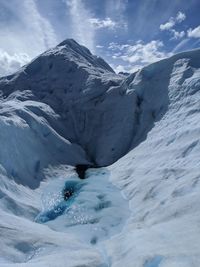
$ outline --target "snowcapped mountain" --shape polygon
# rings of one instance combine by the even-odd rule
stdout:
[[[199,171],[200,167],[200,128],[198,124],[200,117],[200,50],[185,52],[152,64],[128,76],[115,74],[111,67],[102,59],[91,54],[89,50],[72,40],[67,40],[38,57],[14,74],[0,79],[0,195],[1,237],[0,266],[31,266],[74,267],[82,266],[95,267],[118,266],[135,267],[200,267],[199,207],[200,203]],[[87,171],[87,179],[80,180],[72,166],[83,164],[99,167]],[[68,201],[64,199],[65,193],[71,191]]]

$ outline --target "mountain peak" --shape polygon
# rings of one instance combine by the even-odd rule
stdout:
[[[68,44],[66,45],[73,44],[81,46],[74,40],[75,39],[70,38],[63,40],[62,42],[57,45],[58,46],[62,46]]]
[[[82,45],[81,45],[73,39],[67,39],[63,41],[54,48],[49,51],[54,52],[54,50],[57,54],[59,51],[60,53],[73,55],[74,59],[72,60],[76,61],[78,58],[78,62],[80,62],[80,64],[83,60],[86,64],[89,63],[89,66],[93,65],[96,68],[100,68],[104,71],[108,71],[114,73],[113,69],[100,57],[92,54],[88,48]]]
[[[82,45],[81,45],[78,43],[73,39],[67,39],[61,42],[61,43],[56,46],[59,47],[63,47],[63,46],[71,49],[75,51],[80,54],[87,54],[91,56],[92,56],[92,54],[89,49]]]

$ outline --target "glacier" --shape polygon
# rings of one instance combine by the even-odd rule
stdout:
[[[200,128],[198,124],[200,117],[200,49],[180,53],[147,66],[128,76],[116,74],[108,64],[101,58],[91,54],[89,50],[72,39],[67,39],[57,46],[45,52],[14,74],[0,78],[0,139],[1,143],[0,156],[0,266],[82,267],[185,267],[200,267],[200,214],[199,210],[200,200],[200,161]],[[80,164],[89,166],[85,179],[81,180],[78,176],[75,166]],[[64,193],[67,188],[72,188],[72,196],[64,200]]]

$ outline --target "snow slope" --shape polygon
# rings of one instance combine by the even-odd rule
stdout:
[[[97,151],[102,149],[102,145],[96,145],[96,139],[98,134],[105,123],[100,121],[105,120],[104,108],[100,108],[97,113],[91,112],[98,103],[103,101],[105,93],[112,85],[116,86],[121,82],[122,78],[117,76],[114,72],[103,59],[92,55],[88,49],[78,44],[72,40],[66,40],[54,48],[49,50],[31,62],[31,63],[20,70],[16,74],[0,79],[0,90],[5,98],[16,91],[31,91],[32,96],[28,100],[35,100],[46,104],[52,108],[57,115],[57,120],[60,127],[56,126],[56,130],[59,134],[72,143],[82,144],[81,145],[87,153],[90,160],[95,161]],[[112,151],[108,151],[108,156],[104,156],[102,164],[105,165],[111,156],[111,161],[114,156]],[[104,137],[101,142],[108,143],[111,138],[109,134],[109,137]]]
[[[200,266],[200,214],[199,210],[200,202],[200,159],[200,128],[199,124],[200,118],[200,51],[198,50],[177,55],[169,59],[151,65],[142,70],[143,74],[147,73],[151,85],[156,83],[157,87],[155,90],[164,90],[164,83],[168,83],[167,92],[169,99],[168,109],[163,118],[155,123],[154,127],[148,134],[147,139],[132,151],[109,168],[112,174],[112,181],[122,189],[130,202],[131,216],[121,234],[108,243],[107,249],[113,257],[113,267],[122,266],[133,267],[183,267]],[[160,103],[162,99],[154,93],[151,98]],[[130,90],[135,90],[135,80],[130,83]]]
[[[44,103],[51,107],[59,117],[57,118],[59,126],[56,126],[56,130],[59,134],[72,143],[79,144],[85,150],[88,160],[99,166],[105,166],[114,162],[132,148],[132,143],[137,140],[140,141],[152,125],[161,107],[154,107],[148,106],[148,110],[141,110],[140,105],[140,98],[136,93],[132,94],[127,91],[127,85],[123,82],[124,76],[116,75],[113,71],[102,59],[92,55],[89,50],[79,45],[74,40],[67,40],[56,47],[46,52],[15,74],[4,78],[0,79],[0,90],[5,98],[12,93],[16,94],[15,91],[31,91],[32,96],[28,99]],[[142,115],[148,122],[145,129],[136,129],[135,125]],[[120,129],[123,128],[123,133]]]
[[[54,112],[50,106],[41,102],[30,100],[28,98],[32,99],[32,94],[26,91],[22,92],[18,92],[16,91],[0,101],[0,138],[1,142],[0,159],[1,164],[6,170],[8,174],[14,178],[16,182],[21,183],[30,187],[33,188],[37,187],[42,179],[44,178],[42,170],[49,165],[61,164],[66,162],[69,164],[73,165],[78,162],[83,163],[87,163],[86,156],[84,150],[79,146],[70,142],[57,133],[56,128],[58,124],[57,120],[59,116]]]
[[[0,266],[83,267],[179,267],[200,267],[200,223],[199,200],[200,190],[199,183],[200,129],[198,125],[200,117],[200,50],[186,52],[150,65],[127,77],[118,76],[103,60],[92,55],[89,51],[72,40],[66,40],[55,48],[49,50],[13,75],[0,79],[0,139],[1,143],[0,158],[0,233],[1,237]],[[92,163],[101,166],[113,164],[107,167],[89,170],[86,180],[80,181],[72,166],[80,163]],[[63,191],[68,186],[72,186],[75,193],[68,201],[63,200]]]

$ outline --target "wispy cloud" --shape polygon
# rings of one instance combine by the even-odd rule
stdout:
[[[165,24],[161,24],[160,26],[160,30],[162,31],[167,30],[169,30],[175,26],[175,22],[174,18],[170,18],[169,21],[168,20]]]
[[[13,72],[23,65],[36,56],[40,53],[53,46],[57,43],[57,38],[54,30],[49,20],[44,17],[39,11],[35,0],[24,0],[16,1],[18,0],[7,1],[1,0],[1,6],[5,13],[5,21],[2,16],[0,20],[0,37],[1,49],[0,53],[1,65],[0,75],[8,74],[11,72]]]
[[[118,23],[114,21],[110,18],[109,17],[104,19],[94,18],[90,18],[89,20],[91,24],[94,28],[100,29],[104,28],[113,29],[111,30],[118,28],[122,26],[123,25],[121,25]]]
[[[184,31],[180,31],[180,32],[173,29],[171,29],[171,33],[173,33],[173,38],[172,36],[171,40],[176,39],[180,39],[184,37],[185,36],[185,32]]]
[[[174,48],[172,51],[172,53],[174,53],[178,52],[183,48],[185,48],[183,47],[187,45],[186,44],[191,40],[188,38],[181,40]]]
[[[70,14],[70,19],[72,31],[72,37],[82,44],[86,46],[93,52],[95,52],[97,32],[99,29],[110,30],[115,30],[121,28],[126,28],[126,24],[123,17],[123,11],[125,7],[127,0],[124,1],[120,0],[114,0],[106,1],[106,13],[104,18],[100,18],[94,15],[90,9],[85,4],[84,0],[65,0],[66,4]]]
[[[43,47],[46,49],[50,47],[55,45],[57,42],[57,38],[53,28],[49,21],[40,14],[37,7],[35,0],[24,0],[24,8],[26,13],[25,14],[24,19],[26,22],[28,26],[31,33],[35,35]]]
[[[111,67],[115,70],[116,73],[133,73],[140,69],[141,69],[141,65],[133,65],[129,64],[123,65],[122,64],[116,65],[112,65],[111,63]]]
[[[110,1],[105,1],[105,11],[106,17],[111,19],[115,24],[115,27],[111,28],[114,29],[120,29],[120,28],[126,31],[127,31],[128,27],[128,23],[126,13],[127,7],[128,9],[128,0],[108,0]]]
[[[170,17],[170,19],[165,23],[160,25],[160,30],[163,31],[169,31],[172,35],[172,36],[171,40],[176,39],[180,39],[184,37],[185,36],[185,32],[183,31],[178,31],[174,29],[175,25],[180,23],[184,21],[186,19],[186,15],[183,12],[179,11],[176,16],[177,17]]]
[[[123,44],[111,43],[110,42],[109,49],[113,51],[113,59],[121,60],[128,63],[131,70],[140,68],[146,65],[170,56],[173,54],[171,53],[165,52],[162,48],[164,47],[164,43],[159,40],[152,40],[151,42],[145,43],[141,41],[139,41],[132,45],[127,44]],[[118,68],[122,68],[120,67],[118,66]]]
[[[95,50],[95,30],[90,21],[92,17],[92,15],[88,9],[86,9],[82,0],[66,0],[67,8],[69,9],[71,17],[72,36],[74,38],[79,42],[87,47],[94,52]]]
[[[27,54],[23,53],[16,53],[12,55],[1,49],[0,50],[0,76],[4,76],[10,74],[11,74],[22,66],[29,62],[30,60],[30,58]]]
[[[116,51],[120,51],[120,53],[116,53],[113,58],[119,58],[123,60],[124,61],[131,63],[135,63],[148,64],[164,58],[170,55],[167,53],[163,51],[161,51],[161,49],[164,45],[163,44],[160,40],[151,40],[153,41],[146,43],[141,42],[143,41],[139,41],[135,44],[133,45],[124,44],[126,45],[121,45],[114,43],[109,44],[109,48]]]
[[[200,25],[198,26],[197,27],[193,29],[191,28],[187,31],[188,37],[196,38],[200,38]]]
[[[96,45],[96,48],[101,49],[105,47],[102,45]]]
[[[180,23],[186,19],[186,16],[183,12],[179,11],[176,16],[177,17],[172,17],[165,23],[160,25],[160,29],[161,31],[168,30],[172,29],[177,23]]]
[[[178,23],[180,23],[186,19],[186,15],[182,12],[180,10],[177,14],[177,15],[175,19]]]

